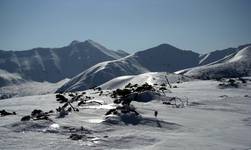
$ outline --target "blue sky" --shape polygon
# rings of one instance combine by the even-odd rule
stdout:
[[[91,39],[111,49],[122,49],[131,52],[142,50],[155,46],[162,43],[168,43],[180,48],[193,50],[202,53],[218,49],[223,49],[229,47],[247,43],[251,43],[251,0],[0,0],[0,49],[5,50],[21,50],[30,49],[36,47],[61,47],[67,45],[73,40],[78,40],[82,41]]]

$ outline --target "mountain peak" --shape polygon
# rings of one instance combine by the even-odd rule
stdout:
[[[95,43],[93,40],[89,39],[84,42],[88,43]]]
[[[103,48],[103,46],[102,46],[96,42],[90,39],[87,40],[83,42],[86,44],[88,44],[97,48]]]
[[[83,42],[77,40],[73,40],[70,44],[70,46],[73,46],[77,44],[82,44],[91,46],[95,47],[99,49],[102,47],[102,48],[104,47],[94,41],[90,39],[89,39],[87,40],[86,40]]]
[[[171,49],[169,48],[174,49],[178,49],[178,48],[172,45],[165,43],[161,44],[156,47],[168,48]]]
[[[81,42],[77,40],[73,40],[70,44],[70,45],[74,45],[79,43]]]
[[[77,40],[73,40],[70,44],[71,45],[75,45],[81,43],[90,45],[94,46],[99,45],[101,44],[99,44],[94,41],[90,39],[86,40],[83,42]]]

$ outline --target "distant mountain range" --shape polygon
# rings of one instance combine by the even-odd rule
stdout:
[[[148,72],[174,72],[178,71],[183,74],[200,78],[208,78],[213,77],[211,72],[215,72],[212,66],[218,66],[223,63],[227,64],[232,61],[236,57],[239,51],[251,45],[251,44],[242,45],[236,48],[229,48],[222,50],[218,50],[205,54],[201,54],[188,50],[183,50],[168,44],[162,44],[152,48],[137,52],[131,55],[121,50],[116,51],[108,49],[101,45],[91,40],[88,40],[83,42],[73,41],[67,46],[59,48],[35,48],[30,50],[20,51],[6,51],[0,50],[0,87],[12,84],[18,84],[27,81],[32,81],[41,82],[45,81],[55,83],[66,78],[71,78],[71,80],[58,89],[57,92],[73,91],[84,90],[94,86],[100,85],[118,76],[131,75],[135,75]],[[243,63],[233,63],[247,67],[251,67],[241,61]],[[223,65],[222,69],[229,65]],[[249,54],[249,52],[242,52],[245,54]],[[249,60],[246,56],[244,60]],[[242,70],[242,74],[247,72]]]
[[[148,72],[173,72],[184,69],[189,68],[205,65],[221,63],[225,61],[229,58],[234,55],[243,48],[251,44],[243,45],[236,48],[230,48],[222,50],[218,50],[207,54],[201,55],[197,53],[192,51],[182,50],[168,44],[161,44],[161,45],[146,50],[140,51],[136,53],[117,60],[108,61],[97,64],[79,74],[73,78],[63,86],[57,90],[57,92],[74,91],[84,90],[97,85],[100,85],[114,78],[119,76],[130,75],[134,75],[143,73]]]
[[[117,51],[110,50],[99,44],[91,40],[88,40],[83,42],[73,41],[67,46],[59,48],[35,48],[30,50],[20,51],[6,51],[0,50],[0,67],[2,74],[15,74],[16,77],[18,73],[18,80],[20,80],[20,77],[25,80],[30,80],[42,82],[43,81],[53,82],[57,82],[61,80],[66,78],[70,78],[78,74],[82,71],[98,63],[105,61],[117,59],[121,58],[129,54],[121,50]],[[2,87],[8,81],[4,81],[5,79],[0,76],[0,83]],[[15,80],[11,80],[14,82]]]

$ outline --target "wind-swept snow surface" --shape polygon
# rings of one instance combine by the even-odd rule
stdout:
[[[207,150],[218,149],[222,150],[241,149],[251,149],[251,116],[251,97],[250,93],[251,87],[251,82],[249,81],[238,88],[232,88],[222,89],[218,88],[219,81],[205,81],[195,80],[176,84],[177,88],[171,89],[172,93],[166,93],[167,96],[187,97],[189,101],[188,107],[180,108],[174,108],[163,104],[158,98],[148,102],[131,102],[141,115],[138,117],[127,115],[119,117],[113,116],[104,117],[104,115],[112,106],[112,99],[108,96],[103,95],[99,96],[98,92],[91,90],[85,91],[87,96],[94,97],[93,101],[97,101],[102,102],[102,105],[79,106],[79,112],[72,112],[64,118],[56,118],[57,114],[53,113],[50,117],[53,121],[48,120],[28,121],[21,122],[20,118],[31,113],[35,109],[41,109],[45,111],[53,110],[61,105],[56,100],[54,94],[38,96],[34,96],[2,100],[0,104],[0,110],[15,111],[18,115],[13,115],[0,117],[0,149],[28,149],[91,149],[153,149],[157,150],[168,149],[172,150],[189,149],[200,149]],[[85,138],[76,141],[69,139],[71,133],[78,134],[84,134]],[[158,114],[157,118],[154,117],[154,110],[158,110]],[[123,81],[131,78],[124,77]],[[109,90],[104,92],[104,94],[109,93]],[[77,104],[73,103],[74,107]]]

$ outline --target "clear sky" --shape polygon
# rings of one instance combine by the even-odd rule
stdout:
[[[61,47],[67,45],[73,40],[85,41],[84,40],[91,39],[111,49],[121,49],[129,52],[133,52],[146,49],[162,43],[168,43],[182,49],[190,49],[202,53],[217,49],[221,49],[242,44],[251,43],[251,0],[0,0],[0,49],[5,50],[21,50],[30,49],[36,47]]]

